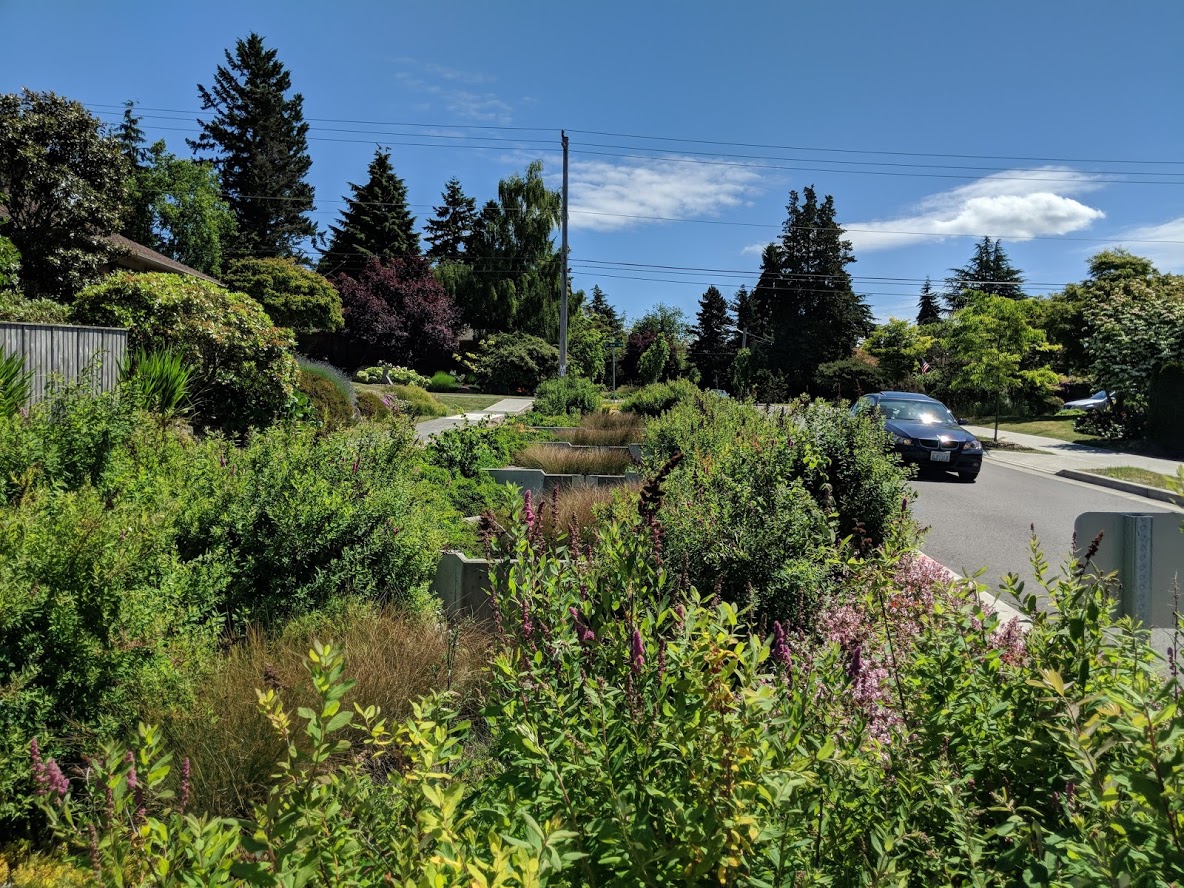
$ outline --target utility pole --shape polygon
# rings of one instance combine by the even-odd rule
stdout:
[[[561,254],[562,268],[561,275],[559,353],[559,377],[565,377],[567,368],[568,334],[568,302],[569,284],[568,271],[569,267],[568,252],[568,151],[569,141],[565,131],[561,131],[563,158],[561,237]]]

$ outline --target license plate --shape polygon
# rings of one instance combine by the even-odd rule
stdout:
[[[930,454],[930,458],[932,462],[950,462],[950,452],[935,451]]]

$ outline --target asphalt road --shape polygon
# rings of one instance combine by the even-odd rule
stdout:
[[[1015,572],[1031,586],[1034,581],[1029,559],[1029,542],[1033,524],[1049,566],[1056,567],[1071,555],[1074,520],[1081,513],[1091,511],[1125,511],[1156,512],[1171,511],[1165,504],[1044,473],[1006,466],[987,459],[975,484],[960,483],[955,475],[919,477],[912,483],[918,494],[912,506],[915,518],[929,529],[921,546],[925,553],[958,573],[968,575],[985,566],[988,571],[978,580],[994,592],[1005,574]]]

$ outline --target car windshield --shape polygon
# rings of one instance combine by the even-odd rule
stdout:
[[[926,424],[957,424],[956,419],[944,405],[935,402],[921,401],[881,399],[878,405],[879,409],[886,419],[910,422],[920,422]]]
[[[1091,395],[1090,400],[1098,400],[1106,398],[1106,390],[1101,390]]]

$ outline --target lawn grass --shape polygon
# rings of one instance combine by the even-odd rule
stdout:
[[[1000,417],[999,430],[1042,436],[1072,443],[1100,446],[1109,448],[1116,446],[1114,442],[1109,442],[1096,436],[1075,431],[1074,426],[1074,416],[1043,415],[1028,417]],[[971,420],[972,424],[990,428],[994,428],[994,417],[979,417]]]
[[[1173,484],[1178,480],[1173,477],[1149,470],[1130,466],[1119,466],[1086,470],[1090,473],[1152,487],[1170,490],[1174,490]]]
[[[434,397],[443,404],[453,413],[464,413],[484,410],[501,400],[503,396],[495,395],[460,393],[433,393]]]

